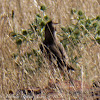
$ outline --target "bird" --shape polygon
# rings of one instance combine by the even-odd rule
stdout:
[[[56,32],[54,26],[55,22],[54,24],[52,20],[51,20],[47,22],[45,26],[45,39],[41,45],[40,46],[41,51],[45,53],[46,53],[46,55],[51,62],[52,62],[52,56],[55,60],[56,58],[57,64],[60,70],[63,70],[64,67],[67,67],[67,70],[70,71],[70,70],[74,71],[75,69],[68,63],[69,61],[68,62],[68,57],[65,50],[63,46],[57,38],[56,36]]]

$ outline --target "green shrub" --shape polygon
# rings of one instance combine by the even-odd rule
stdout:
[[[65,27],[61,27],[62,31],[62,34],[66,34],[65,33],[68,35],[64,35],[63,40],[65,41],[62,41],[62,43],[68,45],[70,43],[69,40],[70,39],[73,44],[74,42],[74,45],[77,45],[82,37],[82,33],[83,35],[87,35],[88,34],[89,36],[89,33],[94,36],[94,37],[98,44],[99,43],[100,44],[97,38],[95,37],[97,34],[100,35],[100,16],[95,17],[97,18],[92,18],[86,17],[84,13],[80,10],[78,11],[74,9],[73,10],[72,8],[71,13],[74,19],[75,18],[74,20],[76,20],[76,22],[74,25],[73,21],[70,26]],[[73,16],[76,15],[76,17]]]
[[[34,20],[30,25],[29,23],[30,28],[26,30],[24,28],[20,34],[16,32],[15,31],[10,33],[10,35],[12,38],[12,40],[14,40],[18,48],[17,47],[18,51],[15,55],[15,52],[12,56],[13,59],[17,59],[18,57],[20,58],[19,62],[16,63],[19,63],[23,60],[20,59],[22,59],[26,60],[26,57],[30,62],[31,60],[34,64],[34,60],[35,58],[35,62],[38,66],[36,69],[37,71],[38,67],[40,68],[41,65],[43,60],[42,61],[42,56],[39,52],[39,51],[33,48],[33,49],[28,52],[26,51],[22,56],[20,53],[22,45],[22,44],[29,45],[30,45],[30,41],[33,42],[39,42],[37,41],[39,37],[40,38],[43,40],[44,31],[45,27],[45,23],[50,20],[48,16],[45,14],[44,15],[46,8],[45,6],[41,6],[40,9],[42,11],[43,15],[38,14],[37,13],[35,18]],[[31,68],[27,69],[26,67],[26,70],[31,71]],[[17,64],[19,65],[21,64]],[[15,56],[16,55],[18,56]]]
[[[91,34],[94,38],[94,42],[96,41],[99,45],[100,43],[100,16],[98,16],[94,18],[90,18],[85,15],[81,10],[78,11],[74,9],[71,10],[71,15],[74,19],[76,22],[76,23],[71,22],[71,25],[68,26],[67,24],[67,27],[61,27],[62,31],[60,35],[64,38],[61,40],[61,41],[64,46],[66,49],[68,54],[71,58],[71,62],[74,63],[78,62],[77,61],[77,59],[73,58],[73,50],[76,49],[76,48],[79,43],[83,43],[81,42],[80,42],[83,38],[85,36],[91,40],[93,41],[93,38],[91,38]],[[86,44],[84,41],[83,44]],[[69,53],[68,51],[67,49],[69,49]],[[81,57],[81,55],[78,56]],[[77,56],[76,58],[78,58]]]

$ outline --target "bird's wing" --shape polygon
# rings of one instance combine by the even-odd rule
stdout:
[[[54,55],[58,58],[61,58],[62,60],[62,56],[61,52],[60,52],[58,47],[56,46],[58,45],[53,44],[48,46],[50,47],[49,48]]]
[[[62,44],[58,43],[58,47],[60,52],[62,55],[63,61],[65,62],[68,69],[69,70],[74,70],[74,68],[69,64],[69,60],[65,50]]]
[[[67,60],[68,58],[68,57],[64,48],[62,44],[61,43],[57,43],[57,47],[59,50],[62,56],[62,58]]]

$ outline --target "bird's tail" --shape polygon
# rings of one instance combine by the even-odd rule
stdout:
[[[68,69],[69,68],[61,70],[63,71],[63,76],[64,74],[65,78],[67,77],[72,85],[74,86],[73,80]]]

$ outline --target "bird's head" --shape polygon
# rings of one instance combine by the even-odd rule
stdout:
[[[50,21],[46,24],[45,29],[45,34],[54,34],[54,30],[55,32],[54,28],[53,23],[54,22]]]
[[[47,23],[45,27],[45,40],[49,42],[53,42],[55,38],[55,31],[54,24],[56,24],[51,21],[50,21],[48,22]]]

